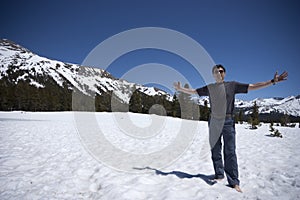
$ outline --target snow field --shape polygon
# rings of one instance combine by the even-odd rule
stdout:
[[[126,199],[173,199],[186,199],[190,200],[197,199],[300,199],[300,193],[300,159],[298,154],[300,146],[300,128],[275,127],[283,134],[283,138],[277,138],[269,137],[269,124],[264,124],[256,130],[249,130],[246,125],[236,125],[237,135],[237,150],[241,187],[244,193],[239,193],[226,186],[226,179],[214,184],[210,180],[213,170],[207,139],[208,126],[206,122],[198,122],[198,131],[192,143],[178,159],[163,169],[155,169],[150,167],[143,169],[137,169],[137,173],[130,173],[118,171],[95,160],[82,145],[75,126],[72,112],[37,113],[23,112],[0,112],[0,199]],[[141,140],[126,135],[115,125],[114,113],[96,113],[97,121],[108,140],[121,149],[137,153],[146,153],[158,150],[170,144],[175,135],[180,120],[167,117],[164,129],[150,138]],[[130,119],[141,127],[149,125],[151,121],[148,115],[142,115],[129,113]]]

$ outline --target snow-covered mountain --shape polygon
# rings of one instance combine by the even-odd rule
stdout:
[[[299,117],[300,115],[300,95],[296,96],[291,96],[284,98],[276,98],[278,97],[270,98],[257,98],[253,100],[249,101],[238,99],[235,100],[235,106],[237,109],[241,109],[245,111],[244,114],[247,114],[246,115],[251,113],[251,109],[253,106],[255,101],[259,109],[259,113],[261,114],[265,114],[280,113],[294,116]],[[204,106],[204,102],[207,101],[210,107],[208,97],[201,97],[198,101],[200,105]]]
[[[87,95],[97,94],[101,95],[101,94],[109,91],[113,91],[115,96],[125,103],[129,103],[130,97],[134,89],[135,89],[149,96],[153,96],[157,95],[160,96],[164,95],[169,100],[171,100],[172,96],[165,92],[156,88],[150,87],[146,87],[142,85],[131,83],[125,80],[116,79],[106,71],[102,69],[90,67],[84,67],[77,64],[71,64],[42,57],[19,45],[11,41],[4,39],[0,40],[0,79],[8,76],[14,73],[12,81],[16,84],[21,80],[29,82],[29,84],[39,88],[43,88],[46,86],[36,77],[51,77],[60,87],[67,83],[70,89],[75,88]]]
[[[100,95],[111,92],[123,103],[128,104],[132,93],[135,89],[148,96],[162,96],[171,102],[172,96],[165,92],[156,88],[143,86],[138,84],[115,78],[109,73],[103,69],[81,66],[77,64],[73,64],[57,61],[42,57],[19,45],[11,41],[4,39],[0,39],[0,80],[5,78],[9,79],[9,83],[16,85],[21,81],[25,82],[37,88],[45,88],[46,83],[50,81],[63,88],[76,89],[87,95],[92,95],[96,94]],[[239,109],[243,109],[246,115],[249,114],[255,100],[259,108],[259,112],[268,114],[276,112],[300,117],[300,95],[282,98],[255,99],[251,101],[247,101],[236,99],[235,106]],[[206,96],[196,100],[200,105],[204,105],[204,101],[208,100]],[[16,99],[16,96],[11,97]]]
[[[258,98],[250,101],[236,100],[234,105],[238,108],[249,108],[254,105],[254,101],[255,102],[259,108],[259,113],[270,113],[277,112],[286,114],[294,116],[300,116],[300,95],[296,96],[291,96],[284,98],[268,98],[262,99],[264,98]],[[247,110],[245,114],[246,114],[250,113]]]

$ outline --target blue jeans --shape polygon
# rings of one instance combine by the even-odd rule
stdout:
[[[236,135],[235,128],[235,124],[233,119],[231,118],[226,118],[223,127],[219,127],[221,132],[216,136],[212,136],[211,130],[210,133],[210,141],[212,137],[216,138],[211,147],[212,159],[215,172],[215,178],[219,179],[224,178],[224,171],[225,171],[229,185],[233,186],[235,185],[239,185],[238,172],[238,168],[236,152],[235,153],[236,146],[235,133]],[[222,155],[221,150],[222,152],[222,138],[223,136],[224,146],[224,166],[223,164]],[[211,127],[211,122],[209,123]]]

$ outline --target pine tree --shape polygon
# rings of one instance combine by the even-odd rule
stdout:
[[[191,99],[191,95],[190,94],[182,93],[184,92],[179,92],[178,99],[180,104],[181,112],[181,118],[186,119],[192,119],[193,117],[193,103]],[[184,88],[189,88],[189,85],[185,83]]]
[[[255,129],[257,129],[257,124],[258,126],[260,122],[259,121],[259,116],[258,118],[259,114],[258,111],[258,107],[256,103],[256,101],[254,101],[254,105],[253,105],[251,117],[252,121],[251,125],[252,127],[250,128]]]
[[[241,110],[239,110],[239,115],[238,113],[239,119],[239,123],[242,124],[243,122],[243,111]]]
[[[287,126],[288,124],[289,122],[290,124],[290,120],[288,115],[286,114],[284,114],[283,118],[282,116],[280,120],[281,126]]]
[[[251,126],[251,130],[253,128],[252,123],[253,125],[253,120],[251,116],[248,118],[248,124],[252,125]]]
[[[192,104],[192,119],[196,121],[198,121],[200,118],[200,106],[194,102]]]
[[[271,122],[270,125],[270,132],[274,132],[275,130],[273,126],[273,122]]]
[[[176,92],[173,96],[172,105],[172,116],[175,117],[180,117],[181,115],[180,110],[180,106],[179,101],[177,95],[177,94]]]
[[[206,99],[204,102],[204,106],[201,110],[200,108],[200,118],[201,120],[208,121],[210,114],[210,110],[208,106],[208,102]]]
[[[240,120],[239,117],[239,115],[235,115],[234,119],[236,124],[238,124]]]
[[[135,89],[130,99],[129,104],[129,111],[137,113],[142,113],[142,102],[141,95],[139,91]]]

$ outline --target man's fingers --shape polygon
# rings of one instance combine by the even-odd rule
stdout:
[[[286,77],[288,76],[288,74],[285,70],[281,75],[281,76]]]
[[[279,76],[283,76],[287,74],[287,72],[285,71]]]
[[[277,81],[278,77],[278,71],[276,71],[274,75],[274,79],[273,77],[274,81]]]
[[[176,89],[178,89],[180,86],[180,82],[178,81],[179,82],[174,82],[173,85],[175,88]]]
[[[278,78],[278,81],[287,80],[288,74],[285,70]]]

